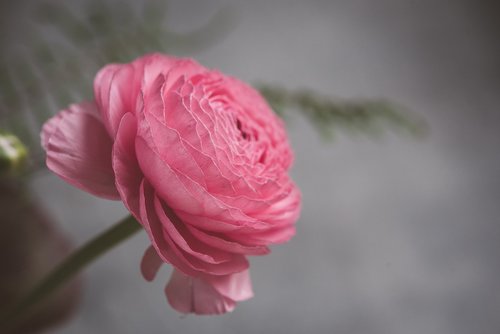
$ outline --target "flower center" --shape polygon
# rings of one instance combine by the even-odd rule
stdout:
[[[249,134],[243,129],[241,121],[238,118],[236,121],[236,126],[239,132],[240,132],[241,138],[243,138],[245,140],[249,140],[251,139]]]

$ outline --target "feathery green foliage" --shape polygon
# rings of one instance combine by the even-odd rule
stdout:
[[[287,117],[286,110],[297,110],[306,116],[325,138],[330,139],[340,130],[353,134],[364,134],[374,136],[379,136],[386,130],[390,129],[416,136],[423,136],[427,130],[427,126],[423,119],[419,119],[416,115],[410,113],[402,107],[386,99],[334,99],[322,96],[314,92],[307,90],[290,91],[279,86],[261,85],[257,87],[274,110],[283,117]]]

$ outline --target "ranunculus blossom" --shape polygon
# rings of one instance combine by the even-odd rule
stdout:
[[[151,54],[139,58],[128,64],[109,64],[99,71],[94,82],[94,101],[71,105],[46,123],[42,132],[42,144],[47,153],[47,167],[72,185],[98,196],[121,201],[147,232],[152,245],[145,253],[141,265],[143,276],[152,281],[162,263],[170,263],[175,269],[164,291],[172,307],[183,313],[218,314],[233,310],[237,302],[251,298],[253,294],[248,269],[247,255],[263,255],[269,252],[269,245],[288,241],[295,233],[294,225],[300,213],[300,192],[288,175],[293,156],[282,121],[273,112],[258,92],[239,80],[204,67],[194,61],[160,54]]]

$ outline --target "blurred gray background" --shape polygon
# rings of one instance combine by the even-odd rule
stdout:
[[[206,334],[239,333],[432,334],[500,333],[500,327],[500,116],[498,111],[500,76],[497,20],[500,16],[497,5],[483,1],[448,0],[252,1],[170,1],[169,25],[182,31],[207,21],[222,7],[229,5],[236,14],[236,26],[222,41],[194,56],[202,63],[250,82],[276,82],[291,88],[311,88],[326,95],[342,97],[386,97],[396,100],[426,118],[431,128],[430,136],[423,141],[390,135],[376,141],[361,137],[337,136],[332,144],[321,140],[311,125],[299,116],[291,118],[288,126],[296,157],[293,174],[303,193],[304,205],[296,236],[290,243],[274,248],[270,256],[252,259],[252,275],[256,297],[240,304],[233,313],[218,317],[181,316],[168,306],[162,291],[171,270],[165,265],[154,283],[146,283],[139,273],[139,261],[149,241],[143,232],[92,265],[85,273],[86,287],[82,304],[76,317],[53,333],[201,333]],[[52,175],[41,173],[35,179],[31,187],[76,244],[82,243],[126,214],[121,203],[99,200],[71,187]]]

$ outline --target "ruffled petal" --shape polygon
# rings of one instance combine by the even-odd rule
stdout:
[[[173,170],[168,164],[164,162],[157,152],[150,145],[152,138],[144,138],[144,134],[139,133],[136,142],[136,151],[140,167],[146,177],[161,198],[177,213],[191,213],[184,216],[192,218],[188,221],[184,219],[182,220],[186,223],[198,224],[196,220],[199,216],[199,222],[204,218],[213,217],[218,217],[226,223],[221,225],[205,224],[200,228],[219,230],[232,231],[241,229],[248,230],[256,230],[268,227],[267,226],[245,215],[236,208],[229,207],[209,193],[201,186],[183,174]]]
[[[171,209],[166,206],[156,197],[155,202],[156,211],[162,223],[163,230],[176,245],[180,249],[198,259],[213,265],[231,261],[234,256],[230,253],[219,250],[201,242],[191,235],[185,224],[181,221],[179,219]]]
[[[154,202],[156,216],[160,219],[161,225],[158,229],[163,230],[163,237],[167,242],[180,261],[197,272],[212,275],[225,275],[235,273],[247,269],[249,265],[248,261],[243,255],[226,253],[222,252],[207,245],[205,245],[190,236],[186,229],[182,228],[186,234],[181,235],[165,211],[168,210],[174,219],[178,219],[169,208],[165,208],[160,199],[156,196]]]
[[[153,83],[159,75],[164,75],[168,73],[172,68],[178,64],[180,60],[174,57],[165,55],[158,53],[152,53],[136,59],[133,63],[137,66],[142,68],[143,75],[142,78],[142,85],[143,91],[147,93]],[[179,77],[173,79],[174,81]]]
[[[116,134],[123,115],[129,112],[135,112],[140,94],[142,89],[148,91],[153,82],[160,74],[168,72],[178,61],[176,58],[158,54],[150,54],[137,58],[133,62],[126,64],[110,64],[102,68],[97,74],[94,81],[94,93],[96,101],[103,118],[106,127],[110,135],[114,138]]]
[[[171,264],[186,275],[194,276],[209,275],[225,275],[230,274],[244,270],[248,268],[249,264],[246,258],[239,254],[224,254],[217,250],[207,245],[199,245],[200,250],[204,247],[207,253],[203,253],[194,249],[192,244],[188,244],[176,230],[175,232],[175,227],[166,214],[163,205],[148,182],[145,180],[141,183],[140,192],[140,216],[139,220],[147,232],[153,246],[162,260]]]
[[[201,274],[185,263],[188,261],[182,261],[182,253],[176,248],[174,243],[168,236],[164,236],[161,222],[156,213],[154,206],[155,196],[154,191],[145,178],[140,185],[140,196],[139,200],[140,212],[140,216],[139,221],[144,227],[147,232],[152,244],[158,255],[163,261],[171,264],[185,274],[192,276],[196,276]]]
[[[284,243],[290,240],[295,234],[296,230],[294,225],[289,225],[282,227],[274,228],[261,232],[257,232],[249,234],[242,234],[244,233],[234,234],[228,233],[227,236],[232,239],[236,241],[247,243],[251,245],[262,245],[277,244]]]
[[[172,168],[181,171],[185,174],[190,176],[195,181],[206,188],[205,181],[205,175],[196,161],[186,149],[182,143],[182,139],[178,131],[164,124],[155,116],[148,111],[145,116],[144,122],[147,118],[147,123],[156,149],[161,155],[162,160]],[[179,104],[164,105],[172,113],[188,113],[188,111]],[[153,110],[154,108],[149,107],[150,104],[154,105],[162,103],[160,102],[155,103],[155,100],[163,101],[160,96],[157,99],[150,99],[149,103],[145,103],[145,109]]]
[[[44,125],[41,136],[42,144],[47,154],[46,162],[49,169],[66,181],[74,186],[97,196],[109,199],[120,199],[115,184],[115,180],[111,162],[112,142],[97,111],[95,103],[91,102],[85,102],[80,104],[74,104],[51,119]]]

